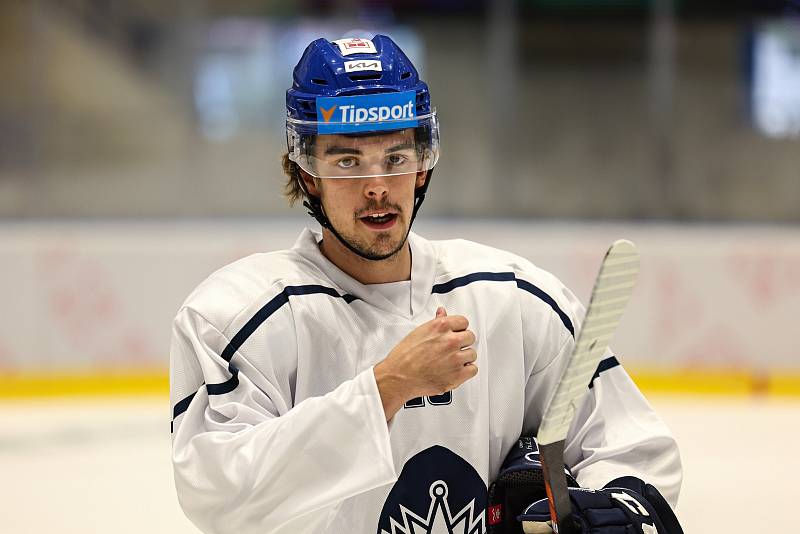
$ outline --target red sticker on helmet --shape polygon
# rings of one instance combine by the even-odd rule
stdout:
[[[359,53],[376,54],[377,52],[374,44],[370,39],[362,38],[350,38],[346,39],[341,39],[333,41],[339,48],[340,51],[343,56]]]

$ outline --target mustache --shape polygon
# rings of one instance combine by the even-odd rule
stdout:
[[[371,201],[364,207],[358,210],[355,215],[357,219],[358,218],[365,213],[372,211],[391,211],[401,215],[402,209],[399,205],[387,202],[379,203],[380,202]]]

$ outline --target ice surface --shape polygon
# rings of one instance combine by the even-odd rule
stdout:
[[[198,533],[181,512],[176,498],[170,464],[169,408],[167,399],[102,399],[92,401],[76,400],[9,402],[0,403],[0,471],[4,483],[0,487],[0,507],[3,511],[3,532],[22,534],[61,534],[166,532],[171,534]],[[796,445],[800,439],[800,401],[777,401],[699,397],[650,397],[651,401],[679,439],[685,469],[683,489],[677,511],[687,533],[745,533],[755,528],[767,532],[790,532],[796,527],[794,510],[797,490],[793,483],[800,472],[800,461]]]

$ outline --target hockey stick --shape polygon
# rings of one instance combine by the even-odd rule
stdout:
[[[626,240],[617,240],[609,248],[601,265],[583,322],[577,336],[569,362],[544,413],[537,437],[550,510],[552,531],[561,534],[577,534],[581,530],[570,517],[571,507],[564,471],[564,449],[566,436],[573,417],[596,369],[608,346],[635,285],[639,269],[639,256],[634,244]],[[526,533],[541,533],[543,524],[525,522],[522,527]]]

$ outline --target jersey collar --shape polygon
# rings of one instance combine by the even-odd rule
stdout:
[[[307,228],[300,234],[293,248],[294,251],[320,269],[328,279],[344,292],[359,298],[366,303],[391,313],[408,317],[408,310],[400,310],[380,293],[370,288],[370,284],[362,284],[344,272],[324,256],[320,250],[318,244],[322,239],[321,232]],[[431,295],[437,260],[435,256],[435,249],[429,241],[411,231],[408,236],[408,240],[411,250],[412,263],[411,274],[411,306],[414,316],[424,311],[427,302]]]

